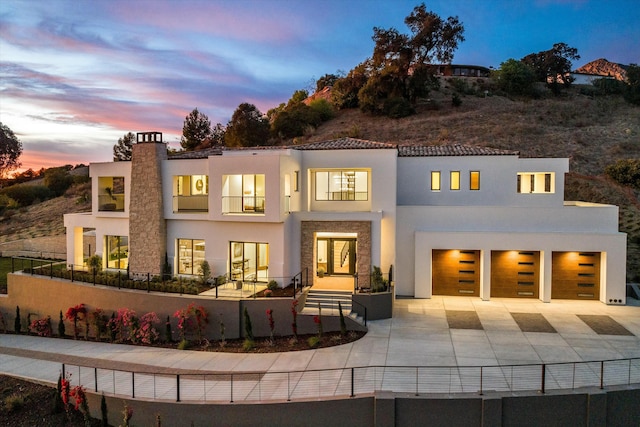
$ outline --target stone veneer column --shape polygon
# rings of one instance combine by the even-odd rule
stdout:
[[[306,267],[311,274],[315,274],[314,265],[314,261],[316,254],[315,236],[317,232],[350,233],[357,233],[357,251],[356,260],[359,286],[364,287],[370,287],[371,259],[371,221],[302,221],[301,226],[301,267],[303,271]]]
[[[166,223],[163,213],[162,176],[161,165],[162,161],[167,159],[166,145],[162,142],[161,133],[138,133],[138,142],[132,146],[132,163],[129,212],[129,272],[133,275],[152,273],[152,275],[161,275],[166,253]],[[160,141],[155,140],[158,134]]]

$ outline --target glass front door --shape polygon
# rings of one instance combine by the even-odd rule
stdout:
[[[317,238],[317,254],[316,269],[319,273],[323,272],[328,275],[354,275],[356,271],[356,238]]]

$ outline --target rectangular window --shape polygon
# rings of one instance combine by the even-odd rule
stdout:
[[[293,185],[295,193],[299,191],[299,177],[300,171],[294,171],[294,175],[293,177],[294,181]]]
[[[368,200],[368,171],[356,170],[332,170],[328,171],[315,171],[315,199],[319,201],[364,201]]]
[[[208,204],[209,184],[207,175],[182,175],[173,177],[173,212],[208,212]]]
[[[98,177],[98,211],[105,211],[124,212],[125,194],[125,186],[124,177]]]
[[[450,189],[453,190],[460,190],[460,172],[458,171],[451,171],[450,174]]]
[[[434,191],[440,191],[441,187],[441,175],[440,171],[432,171],[431,174],[431,190]]]
[[[107,268],[120,269],[126,269],[128,264],[128,236],[105,236],[106,242]]]
[[[268,266],[269,262],[269,248],[267,243],[247,242],[236,242],[232,241],[230,244],[230,270],[232,280],[247,281],[254,281],[267,282],[269,278]]]
[[[555,173],[551,172],[519,172],[517,175],[517,192],[525,194],[528,193],[532,194],[535,193],[539,194],[550,193],[555,193],[555,185],[554,181]]]
[[[265,184],[266,179],[264,174],[245,174],[241,175],[224,175],[222,192],[223,206],[222,210],[224,214],[253,213],[264,213],[265,205],[265,197],[266,193]]]
[[[178,239],[177,243],[178,245],[178,273],[181,274],[191,274],[189,275],[201,274],[200,269],[200,265],[205,259],[205,240],[185,239]]]
[[[470,190],[480,190],[480,172],[478,171],[470,171]]]

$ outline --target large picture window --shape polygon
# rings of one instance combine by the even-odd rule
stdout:
[[[364,201],[368,200],[368,171],[358,170],[332,170],[328,171],[315,171],[315,199],[319,201]]]
[[[269,275],[268,271],[269,257],[269,249],[267,243],[248,242],[232,242],[230,244],[230,267],[231,277],[233,280],[248,281],[268,281]]]
[[[205,240],[185,239],[178,239],[177,243],[178,245],[178,274],[188,274],[192,275],[196,274],[200,274],[200,265],[205,259]]]
[[[174,212],[208,212],[208,202],[209,184],[207,175],[180,175],[174,177],[173,188]]]
[[[554,172],[522,172],[517,174],[517,193],[555,193]]]
[[[107,268],[120,269],[126,269],[128,264],[128,236],[105,236],[107,253],[107,260],[106,264]]]
[[[223,175],[223,182],[222,194],[223,202],[223,213],[264,213],[265,207],[265,197],[266,193],[265,184],[265,174],[244,174],[242,175]]]

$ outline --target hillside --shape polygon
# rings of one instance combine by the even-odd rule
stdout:
[[[575,70],[576,73],[590,74],[604,76],[610,76],[621,81],[626,81],[626,65],[610,62],[603,58],[601,58],[590,62]]]
[[[640,282],[640,194],[610,181],[602,174],[605,166],[623,158],[640,158],[640,109],[627,103],[620,97],[592,98],[580,95],[578,89],[563,97],[524,101],[497,96],[464,96],[460,108],[451,107],[451,89],[444,83],[440,90],[432,92],[431,100],[420,105],[416,115],[400,119],[390,119],[366,115],[356,110],[340,111],[334,119],[327,122],[305,137],[296,138],[295,143],[320,141],[347,136],[384,142],[404,143],[451,144],[455,143],[518,150],[523,157],[569,157],[571,171],[567,179],[565,200],[579,200],[620,205],[620,231],[628,233],[628,277]],[[82,189],[67,196],[22,209],[12,217],[0,220],[0,252],[3,242],[14,241],[48,235],[62,236],[64,232],[62,213],[90,210],[89,202],[78,203]],[[469,79],[469,87],[473,88],[476,79]]]

